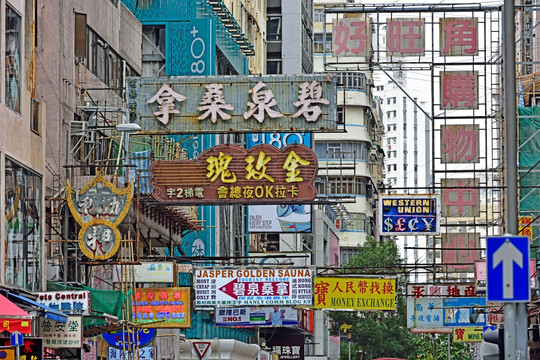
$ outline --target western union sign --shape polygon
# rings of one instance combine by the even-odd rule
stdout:
[[[314,279],[314,308],[323,309],[362,310],[395,310],[396,306],[395,298],[396,292],[396,279],[351,278],[323,277],[318,277]]]

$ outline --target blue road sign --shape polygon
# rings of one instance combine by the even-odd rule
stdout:
[[[529,249],[529,238],[525,236],[503,236],[501,237],[488,237],[486,241],[487,249],[487,300],[498,302],[526,302],[530,301]]]
[[[24,344],[23,334],[18,331],[15,331],[10,334],[10,345],[13,346],[20,346]]]

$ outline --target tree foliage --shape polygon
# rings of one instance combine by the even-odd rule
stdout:
[[[373,238],[369,238],[359,249],[358,253],[343,267],[342,273],[365,275],[379,275],[383,277],[396,277],[396,311],[338,311],[330,312],[331,321],[331,333],[335,335],[342,335],[341,360],[349,360],[349,345],[347,339],[343,333],[340,334],[340,327],[344,324],[352,325],[350,346],[351,352],[350,360],[364,360],[382,357],[390,357],[408,359],[444,359],[447,355],[447,347],[436,346],[436,355],[433,354],[433,338],[447,345],[446,335],[437,336],[414,334],[407,328],[406,309],[406,285],[408,278],[402,267],[403,261],[400,256],[397,246],[394,241],[384,241],[380,243]],[[468,350],[460,344],[451,346],[451,352],[457,355],[451,359],[468,359]],[[460,356],[466,353],[467,357]]]

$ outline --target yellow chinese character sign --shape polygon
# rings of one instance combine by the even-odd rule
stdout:
[[[396,310],[396,305],[395,297],[396,295],[396,279],[354,278],[319,277],[314,279],[314,308],[321,309],[362,310]]]
[[[317,196],[314,184],[318,168],[317,158],[312,149],[304,145],[294,144],[281,149],[267,144],[262,144],[248,149],[235,145],[219,145],[204,151],[194,160],[157,161],[152,164],[150,170],[152,177],[150,183],[153,188],[152,193],[155,199],[159,201],[183,204],[259,204],[306,203],[311,201]]]
[[[453,330],[453,342],[483,342],[483,327],[454,327]]]

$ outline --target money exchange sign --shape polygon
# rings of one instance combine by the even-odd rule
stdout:
[[[317,160],[312,148],[299,144],[294,144],[281,149],[266,144],[247,149],[234,145],[219,145],[204,151],[194,160],[155,161],[150,168],[152,178],[150,182],[153,188],[153,197],[159,201],[187,204],[236,204],[306,202],[313,200],[316,196],[316,190],[313,184],[317,174]]]
[[[382,195],[379,201],[379,222],[381,225],[381,235],[435,235],[440,231],[439,226],[440,200],[438,196],[426,194],[427,195]]]
[[[314,279],[314,307],[320,309],[334,309],[375,310],[395,310],[396,306],[395,298],[396,294],[396,279],[356,278],[343,278],[319,277]]]
[[[195,306],[217,306],[256,305],[266,306],[283,305],[312,305],[312,270],[308,268],[246,268],[224,269],[212,269],[200,268],[195,270],[194,275]]]

